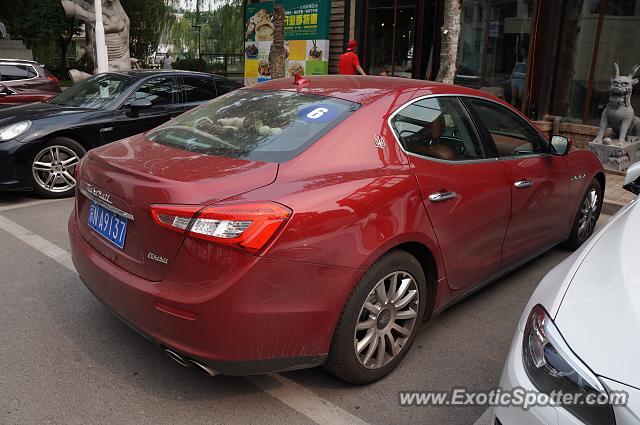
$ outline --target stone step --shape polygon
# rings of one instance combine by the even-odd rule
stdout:
[[[23,48],[22,49],[14,48],[5,49],[0,46],[0,58],[7,59],[14,59],[33,60],[33,54],[31,49],[27,49]]]
[[[24,42],[21,40],[0,40],[0,49],[24,49],[25,47]]]

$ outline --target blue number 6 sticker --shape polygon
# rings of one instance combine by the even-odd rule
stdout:
[[[298,112],[298,119],[304,122],[311,123],[320,123],[329,122],[335,119],[338,114],[336,110],[332,105],[326,104],[316,104],[309,106],[302,109]]]

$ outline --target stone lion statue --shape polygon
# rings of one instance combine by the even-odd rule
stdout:
[[[599,143],[610,144],[626,142],[629,136],[640,137],[640,118],[637,117],[631,103],[631,98],[633,87],[639,81],[636,75],[640,69],[640,65],[635,65],[627,76],[621,75],[617,61],[614,65],[615,73],[610,82],[610,93],[609,102],[603,111],[598,132],[595,141]],[[605,133],[608,127],[612,127],[613,133],[612,138],[605,138]]]

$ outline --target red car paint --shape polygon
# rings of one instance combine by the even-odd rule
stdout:
[[[9,88],[8,92],[0,93],[0,107],[7,107],[36,102],[45,102],[59,94],[60,93],[36,89],[27,89]]]
[[[432,161],[404,154],[386,120],[407,101],[426,95],[460,95],[500,101],[484,93],[465,88],[421,81],[380,77],[312,77],[310,82],[295,87],[289,79],[276,80],[243,90],[283,90],[328,96],[356,102],[363,106],[292,160],[277,164],[203,155],[157,144],[140,135],[89,151],[77,173],[80,191],[90,183],[94,194],[108,195],[114,206],[136,217],[129,224],[125,248],[121,251],[87,227],[88,198],[79,192],[68,224],[74,264],[89,289],[128,323],[159,344],[205,362],[230,375],[307,367],[320,364],[328,351],[336,323],[351,292],[368,267],[387,251],[398,247],[408,250],[422,262],[434,291],[427,314],[436,313],[477,286],[567,238],[578,207],[590,181],[602,172],[602,167],[592,153],[574,150],[565,156],[539,155],[512,160],[451,163]],[[284,226],[256,253],[189,236],[158,226],[151,216],[152,204],[221,205],[267,201],[283,205],[292,211]],[[453,202],[431,203],[425,197],[436,191],[455,191],[459,195]],[[513,188],[514,179],[534,179],[533,190],[518,194]],[[147,258],[150,252],[167,260],[166,264]]]

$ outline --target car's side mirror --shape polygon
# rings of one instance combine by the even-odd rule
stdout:
[[[624,183],[623,188],[637,195],[640,194],[640,162],[634,163],[628,168]]]
[[[130,108],[129,115],[132,117],[138,117],[141,111],[144,111],[149,109],[152,107],[152,103],[147,99],[137,99],[130,104]]]
[[[571,149],[572,145],[571,139],[565,136],[559,135],[553,135],[551,138],[551,145],[553,153],[557,155],[565,155],[569,153]]]

